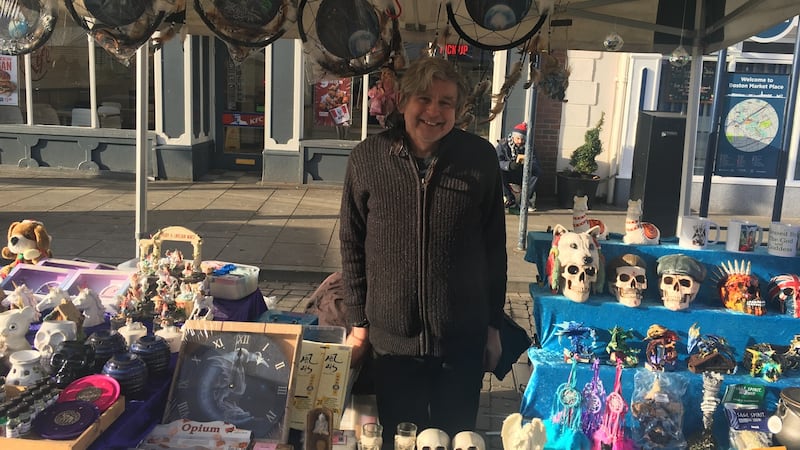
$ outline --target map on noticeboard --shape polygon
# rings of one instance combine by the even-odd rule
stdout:
[[[759,74],[731,74],[728,79],[727,92],[721,116],[722,133],[718,143],[717,158],[714,173],[721,176],[764,178],[775,178],[777,174],[777,165],[782,143],[782,132],[789,79],[787,75]]]

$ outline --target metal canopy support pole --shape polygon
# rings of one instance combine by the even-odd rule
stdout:
[[[534,84],[526,90],[525,105],[525,121],[527,126],[526,141],[526,156],[523,163],[523,173],[521,190],[519,202],[520,208],[519,232],[517,246],[518,250],[526,250],[528,222],[528,192],[529,188],[528,183],[532,167],[530,162],[535,150],[534,147],[534,132],[537,102],[537,88]],[[537,60],[532,63],[538,68],[539,63],[538,56],[536,56]]]
[[[706,154],[699,212],[699,217],[708,217],[709,203],[713,170],[717,153],[717,145],[720,127],[720,106],[724,97],[725,91],[724,77],[727,72],[727,47],[720,50],[718,54],[713,93],[714,96],[711,108],[711,128],[708,139]]]
[[[694,162],[699,111],[702,63],[701,42],[697,34],[692,43],[692,54],[689,93],[686,122],[683,159],[681,179],[681,189],[679,203],[677,227],[674,231],[678,234],[682,224],[682,217],[691,215],[691,191],[694,168]],[[695,25],[695,30],[700,30],[703,19],[703,8],[704,2],[696,2]]]
[[[786,102],[784,120],[784,125],[781,149],[778,160],[777,176],[772,218],[772,222],[780,222],[782,213],[782,208],[786,179],[786,172],[788,168],[788,160],[793,128],[794,116],[796,108],[798,84],[800,77],[800,28],[797,29],[792,66],[792,74],[790,82],[788,97]]]
[[[136,198],[135,239],[137,240],[148,237],[145,233],[147,232],[147,204],[148,160],[147,142],[149,93],[148,78],[149,68],[148,51],[149,43],[145,42],[136,52],[137,75],[136,79]],[[136,245],[137,258],[141,257],[140,248]]]

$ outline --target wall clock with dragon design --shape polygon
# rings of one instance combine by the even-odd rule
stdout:
[[[243,429],[251,430],[254,437],[284,442],[288,439],[287,412],[294,363],[303,328],[298,325],[228,322],[188,321],[184,330],[184,337],[164,416],[164,424],[179,419],[202,421],[222,420]]]

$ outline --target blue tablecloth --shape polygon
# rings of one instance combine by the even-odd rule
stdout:
[[[645,295],[645,301],[654,304],[660,303],[660,298],[656,260],[664,255],[681,253],[692,257],[705,265],[708,275],[702,284],[695,303],[711,306],[721,306],[721,300],[716,290],[716,279],[715,274],[719,272],[718,265],[724,262],[738,260],[750,261],[752,271],[760,280],[762,298],[767,299],[767,286],[769,279],[776,275],[787,273],[800,274],[800,258],[791,258],[769,255],[763,246],[758,248],[752,253],[744,253],[726,252],[724,243],[711,245],[706,250],[693,250],[679,247],[674,241],[650,246],[625,244],[618,238],[600,242],[601,251],[606,261],[610,261],[618,256],[628,253],[635,254],[643,258],[647,265],[648,288]],[[542,279],[546,277],[545,268],[552,241],[552,234],[544,232],[529,232],[525,257],[526,261],[536,263],[540,270]]]

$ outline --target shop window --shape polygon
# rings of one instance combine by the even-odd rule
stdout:
[[[223,100],[224,110],[222,114],[224,153],[260,154],[264,150],[265,100],[265,57],[263,50],[250,56],[238,65],[226,55],[225,59],[225,90],[223,94]]]
[[[18,108],[22,112],[23,121],[18,123],[26,123],[30,114],[34,125],[91,126],[91,90],[96,89],[98,127],[135,129],[136,93],[136,66],[134,58],[127,67],[99,46],[95,45],[95,64],[96,86],[90,86],[89,65],[89,43],[86,32],[70,20],[59,20],[52,36],[45,45],[30,54],[31,66],[30,74],[25,74],[24,56],[4,56],[12,59],[17,76],[14,82],[18,95],[13,104],[0,105]],[[149,129],[154,129],[154,107],[152,57],[150,55],[150,86]],[[25,88],[25,80],[28,75],[31,79],[32,92],[28,93]],[[32,100],[32,111],[28,114],[25,107],[29,94]],[[0,116],[0,123],[15,123],[16,118],[6,121]],[[0,74],[0,87],[2,87],[2,74]]]

